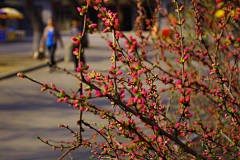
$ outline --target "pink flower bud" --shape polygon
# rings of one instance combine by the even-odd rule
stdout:
[[[155,140],[156,138],[156,136],[154,136],[153,135],[152,140]]]
[[[80,40],[76,40],[76,43],[79,44],[80,44]]]
[[[62,102],[62,99],[60,97],[57,101],[58,103]]]
[[[134,70],[134,67],[130,66],[129,68],[130,70]]]
[[[74,104],[78,104],[79,102],[80,101],[76,100],[75,99]]]
[[[80,67],[83,67],[83,63],[81,61],[79,64]]]
[[[184,9],[184,5],[183,4],[180,8],[180,10]]]
[[[179,91],[182,95],[183,92],[182,89],[179,89]]]
[[[94,22],[92,25],[93,28],[96,28],[97,26],[96,22],[95,24]]]
[[[102,16],[102,14],[100,13],[96,16],[99,18],[103,17]]]
[[[191,92],[191,90],[187,90],[186,93],[186,95],[189,95]]]
[[[185,21],[185,18],[184,17],[181,21],[182,25]]]
[[[122,71],[118,71],[117,74],[117,75],[121,75],[122,73]]]
[[[178,38],[179,36],[179,34],[175,34],[175,37]]]
[[[138,98],[134,97],[136,98],[133,98],[133,102],[136,103],[137,103]]]
[[[190,100],[190,96],[187,96],[186,101],[189,102]]]
[[[100,3],[100,0],[96,0],[95,3],[98,4]]]
[[[106,33],[107,31],[107,29],[105,29],[104,28],[103,33]]]
[[[112,43],[111,42],[109,43],[108,44],[109,47],[113,47]]]
[[[148,58],[146,57],[148,56],[144,55],[142,57],[144,60]]]
[[[76,37],[72,37],[72,41],[76,41],[78,39]]]
[[[159,129],[160,128],[156,126],[152,127],[154,128],[154,130],[158,131]]]
[[[183,58],[184,60],[185,62],[188,58],[188,55],[187,55]]]
[[[142,91],[142,94],[145,95],[148,93],[146,91]]]
[[[68,98],[66,96],[63,101],[66,102],[68,101]]]
[[[180,123],[177,123],[176,127],[177,129],[180,125]]]

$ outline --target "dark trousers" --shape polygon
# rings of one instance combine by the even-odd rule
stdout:
[[[79,65],[78,66],[79,59],[78,61],[77,56],[73,55],[74,63],[75,63],[75,67],[76,69]],[[85,66],[85,62],[84,53],[83,51],[81,58],[81,61]],[[79,48],[79,45],[77,46],[73,44],[72,47],[72,52],[75,51],[75,48]]]
[[[52,45],[54,46],[49,46],[47,47],[50,55],[50,67],[51,67],[57,63],[54,61],[54,57],[56,48],[56,45]]]

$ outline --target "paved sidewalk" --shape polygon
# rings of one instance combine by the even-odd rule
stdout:
[[[45,59],[48,58],[48,53],[46,50],[45,54],[45,58],[41,60],[34,60],[32,57],[32,43],[31,39],[27,38],[29,39],[24,42],[14,42],[0,43],[0,80],[15,75],[17,72],[22,71],[28,71],[36,69],[40,67],[46,66]],[[59,61],[63,60],[64,54],[65,54],[65,50],[58,47],[56,51],[56,60]],[[64,44],[68,43],[70,37],[66,36],[62,36],[64,43]]]

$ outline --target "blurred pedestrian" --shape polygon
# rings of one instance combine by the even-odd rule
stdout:
[[[73,37],[77,37],[76,36],[83,32],[83,26],[81,25],[79,25],[78,21],[74,19],[73,21],[72,19],[72,26],[70,30],[70,34],[71,38]],[[86,31],[85,34],[82,44],[82,48],[84,48],[88,46],[87,33]],[[72,52],[75,51],[75,48],[79,48],[79,45],[81,45],[73,41],[72,48]],[[75,70],[78,66],[78,60],[77,56],[73,55],[74,56]],[[85,61],[84,53],[83,51],[81,58],[81,62],[85,65],[86,62]]]
[[[54,23],[53,19],[51,18],[50,17],[47,21],[47,25],[44,29],[40,44],[40,49],[43,49],[45,44],[47,46],[50,56],[50,72],[52,72],[56,69],[55,64],[56,66],[56,63],[54,59],[55,51],[57,47],[57,41],[60,41],[61,45],[61,48],[65,47],[64,46],[59,32]]]
[[[160,32],[160,25],[158,21],[156,21],[153,25],[152,31],[152,35],[155,41],[156,40],[159,38]]]

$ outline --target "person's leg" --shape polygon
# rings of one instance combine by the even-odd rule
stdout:
[[[55,52],[56,48],[56,45],[52,46],[51,45],[50,58],[51,56],[51,61],[52,65],[55,65],[56,63],[54,59]]]
[[[50,46],[46,47],[48,48],[48,50],[50,57],[50,62],[49,65],[51,69],[52,66],[51,53],[51,47]]]

